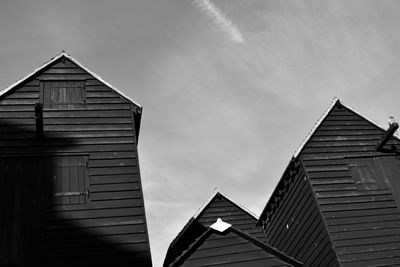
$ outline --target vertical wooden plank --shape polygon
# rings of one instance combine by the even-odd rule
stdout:
[[[90,202],[90,179],[89,160],[89,156],[85,156],[83,159],[83,168],[80,168],[83,170],[84,174],[84,190],[88,192],[88,195],[86,196],[84,196],[84,202],[82,203],[86,203]]]
[[[78,192],[82,190],[79,187],[79,183],[78,178],[79,180],[79,174],[78,170],[79,166],[79,157],[75,156],[71,156],[73,157],[70,157],[69,179],[70,183],[70,191],[74,192]],[[69,202],[71,204],[78,204],[80,196],[71,196]]]
[[[70,192],[70,184],[69,179],[70,175],[69,171],[70,161],[69,163],[70,158],[68,157],[60,157],[61,161],[60,168],[60,175],[59,179],[60,183],[60,191],[58,191],[62,193],[65,192]],[[59,197],[61,204],[69,204],[69,197],[67,196],[61,196],[63,197]]]
[[[78,167],[78,181],[79,185],[78,187],[80,192],[82,192],[86,191],[85,180],[85,178],[84,167]],[[86,201],[86,196],[82,195],[83,196],[79,196],[79,203],[85,203]],[[78,160],[78,165],[83,166],[84,166],[84,159],[83,157],[79,157]]]
[[[84,82],[79,82],[79,84],[77,86],[80,93],[80,97],[79,100],[81,104],[82,102],[81,107],[83,107],[85,106],[85,89]]]
[[[54,157],[53,160],[53,189],[51,193],[52,197],[51,197],[53,205],[54,204],[61,204],[60,199],[57,197],[53,197],[54,193],[62,192],[61,191],[61,170],[60,163],[61,165],[60,158],[61,157]]]
[[[45,107],[44,102],[44,82],[42,81],[40,81],[39,86],[39,103],[42,103],[43,105],[43,107]]]
[[[51,108],[51,90],[50,83],[48,82],[44,82],[43,80],[43,91],[44,89],[43,98],[44,108]]]

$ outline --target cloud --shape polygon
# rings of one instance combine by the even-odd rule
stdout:
[[[220,9],[214,4],[208,0],[194,0],[195,5],[202,11],[208,15],[214,22],[226,35],[231,41],[238,43],[243,43],[245,42],[241,33],[238,28]]]

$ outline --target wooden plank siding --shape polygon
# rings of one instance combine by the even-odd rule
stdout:
[[[268,214],[268,220],[264,212],[259,219],[265,222],[263,226],[267,244],[272,246],[292,257],[304,263],[304,266],[338,266],[338,263],[321,216],[319,212],[316,200],[308,180],[302,167],[297,167],[297,174],[295,171],[287,172],[287,175],[292,177],[285,177],[284,179],[291,182],[286,182],[286,187],[278,188],[279,194],[273,195],[275,198],[274,206]]]
[[[400,265],[400,212],[399,205],[396,200],[400,194],[393,182],[391,186],[383,186],[378,180],[388,176],[391,168],[397,172],[394,178],[398,181],[400,166],[395,156],[381,157],[389,154],[377,152],[375,148],[384,131],[340,103],[333,107],[311,137],[299,155],[303,162],[318,203],[320,212],[323,217],[341,266],[365,266]],[[358,181],[352,168],[364,162],[369,167],[374,175],[372,182]],[[393,138],[388,143],[387,148],[391,145],[399,146],[399,141]],[[384,174],[380,172],[385,170],[389,173]],[[383,161],[388,163],[384,166]]]
[[[197,240],[184,255],[175,262],[172,266],[235,266],[239,267],[256,266],[274,267],[283,266],[301,266],[301,263],[298,262],[283,255],[274,249],[236,229],[232,227],[222,233],[210,229]]]
[[[186,250],[187,250],[190,245],[206,231],[211,224],[215,223],[218,218],[232,225],[255,238],[261,242],[264,242],[264,235],[256,226],[257,219],[252,215],[220,193],[217,193],[203,208],[196,216],[191,218],[187,224],[170,245],[164,262],[164,266],[168,266]]]
[[[393,136],[385,146],[386,152],[376,152],[376,146],[385,131],[367,119],[336,100],[306,140],[287,168],[261,215],[258,224],[264,226],[267,242],[299,260],[303,260],[306,266],[400,266],[400,162],[398,156],[400,141]],[[300,165],[302,171],[292,179],[296,169],[296,165]],[[321,255],[314,259],[315,254]]]
[[[151,266],[151,260],[138,159],[137,144],[138,127],[136,119],[137,107],[68,59],[61,58],[37,74],[0,97],[0,157],[8,157],[37,159],[39,155],[48,158],[65,155],[84,155],[88,157],[89,202],[85,204],[43,206],[40,213],[41,219],[40,242],[30,245],[40,247],[38,255],[43,266],[67,265],[80,266],[130,266],[135,263],[144,266]],[[86,92],[86,108],[43,109],[44,140],[36,139],[35,104],[41,101],[42,81],[83,81]],[[21,258],[16,263],[26,267],[27,262]],[[47,168],[47,175],[51,177],[51,168]]]

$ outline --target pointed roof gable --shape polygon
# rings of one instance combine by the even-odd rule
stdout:
[[[115,87],[107,82],[103,79],[97,74],[90,70],[78,61],[68,54],[66,52],[62,51],[61,53],[54,57],[53,58],[36,69],[31,73],[18,80],[0,92],[0,97],[19,85],[33,77],[40,72],[57,61],[58,60],[64,57],[68,59],[75,64],[91,75],[102,83],[110,88],[116,92],[124,98],[131,102],[135,105],[140,109],[143,107],[131,98],[123,93]]]
[[[283,192],[297,192],[289,190],[290,186],[303,179],[309,185],[308,189],[311,193],[322,221],[317,225],[326,230],[329,240],[339,262],[351,266],[362,266],[367,263],[379,265],[390,263],[397,266],[400,262],[400,258],[395,256],[400,252],[400,235],[398,234],[400,222],[400,184],[398,179],[400,174],[400,164],[397,158],[400,145],[399,137],[395,135],[387,142],[387,147],[394,145],[396,149],[387,149],[382,152],[376,150],[376,145],[387,130],[335,99],[328,109],[315,125],[294,155],[261,214],[258,224],[267,223],[269,219],[274,220],[274,207],[282,207],[284,196]],[[300,169],[299,175],[295,175],[296,167]],[[288,207],[284,207],[281,212],[287,211]],[[290,198],[301,196],[297,193]]]
[[[212,226],[218,224],[230,225],[219,219],[217,221],[200,236],[178,257],[169,266],[189,266],[225,264],[230,264],[236,266],[302,266],[302,263],[286,255],[274,248],[260,241],[248,234],[232,226],[227,227],[222,231],[213,228]]]
[[[243,231],[247,232],[259,240],[264,241],[263,234],[255,225],[258,219],[254,214],[242,206],[238,205],[225,195],[217,190],[216,189],[208,199],[192,217],[173,241],[171,242],[163,265],[166,266],[182,253],[195,239],[206,231],[208,227],[214,223],[219,218]]]
[[[295,152],[288,164],[259,218],[264,216],[269,205],[273,206],[280,201],[282,193],[289,183],[290,175],[287,175],[290,171],[299,167],[299,158],[306,159],[325,159],[344,158],[350,156],[367,156],[382,155],[382,153],[376,151],[375,146],[383,134],[386,130],[381,126],[342,103],[339,99],[335,97],[329,107],[317,121],[312,129]],[[394,135],[387,144],[400,144],[398,135]],[[257,223],[261,226],[261,218]]]
[[[294,153],[293,158],[298,158],[298,157],[307,145],[312,138],[320,128],[322,124],[326,121],[333,112],[334,110],[339,108],[343,108],[349,111],[350,115],[357,116],[359,119],[369,123],[372,127],[374,127],[383,131],[386,131],[386,129],[377,123],[370,119],[362,115],[349,106],[345,105],[341,102],[339,98],[335,97],[329,106],[329,107],[317,121],[311,130],[303,141]],[[398,140],[400,140],[400,138],[395,132],[394,137]],[[346,129],[341,129],[344,130]]]

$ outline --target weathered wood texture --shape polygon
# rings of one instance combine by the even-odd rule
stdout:
[[[15,162],[22,158],[36,159],[38,154],[49,158],[64,155],[85,155],[89,158],[87,167],[88,175],[89,202],[71,205],[55,203],[40,210],[41,222],[39,242],[23,241],[27,246],[40,248],[40,253],[35,254],[40,257],[43,265],[54,266],[59,264],[78,266],[120,266],[136,264],[143,266],[151,266],[151,261],[137,151],[137,107],[130,102],[67,59],[60,59],[37,75],[0,97],[0,156],[15,156]],[[43,81],[80,81],[85,85],[86,107],[58,107],[63,109],[43,108],[44,140],[36,139],[34,104],[42,101]],[[24,212],[30,208],[9,203],[11,198],[15,201],[22,201],[24,197],[18,198],[13,192],[10,182],[16,174],[8,174],[1,177],[2,188],[11,187],[9,194],[2,195],[3,200],[0,204],[7,214],[14,212]],[[30,174],[22,173],[15,182],[26,182]],[[18,253],[30,255],[28,249],[19,249]],[[26,264],[23,254],[16,263]],[[53,168],[46,168],[47,176],[51,176]],[[9,250],[12,246],[1,244],[1,252],[6,246]],[[11,206],[22,210],[10,211]],[[29,224],[29,220],[17,222]],[[0,262],[6,257],[1,254]],[[1,231],[8,230],[0,226]]]
[[[377,152],[374,148],[384,133],[384,131],[344,106],[336,105],[329,113],[301,152],[300,157],[303,161],[320,209],[341,266],[391,266],[400,265],[400,216],[399,201],[400,165],[397,157]],[[397,140],[391,138],[386,147],[400,144]]]
[[[265,240],[263,234],[259,229],[255,227],[257,219],[244,210],[239,206],[232,202],[221,194],[217,193],[214,197],[203,209],[196,218],[192,218],[183,229],[171,244],[169,248],[164,262],[164,266],[167,266],[183,253],[192,243],[206,231],[211,224],[215,223],[218,218],[220,218],[224,221],[247,233],[262,242]]]
[[[270,201],[267,205],[272,205],[267,216],[264,212],[259,219],[264,220],[268,219],[264,226],[267,243],[294,258],[304,263],[304,266],[337,266],[338,263],[321,216],[315,197],[301,166],[297,168],[297,174],[290,166],[284,177],[286,186],[278,187],[273,196],[274,201]]]
[[[249,236],[247,236],[231,228],[222,233],[210,229],[195,243],[192,246],[185,256],[173,266],[235,266],[240,267],[263,266],[267,267],[290,266],[300,266],[300,264],[293,263],[292,261],[289,262],[281,258],[282,256],[278,252],[262,243],[254,240]]]

